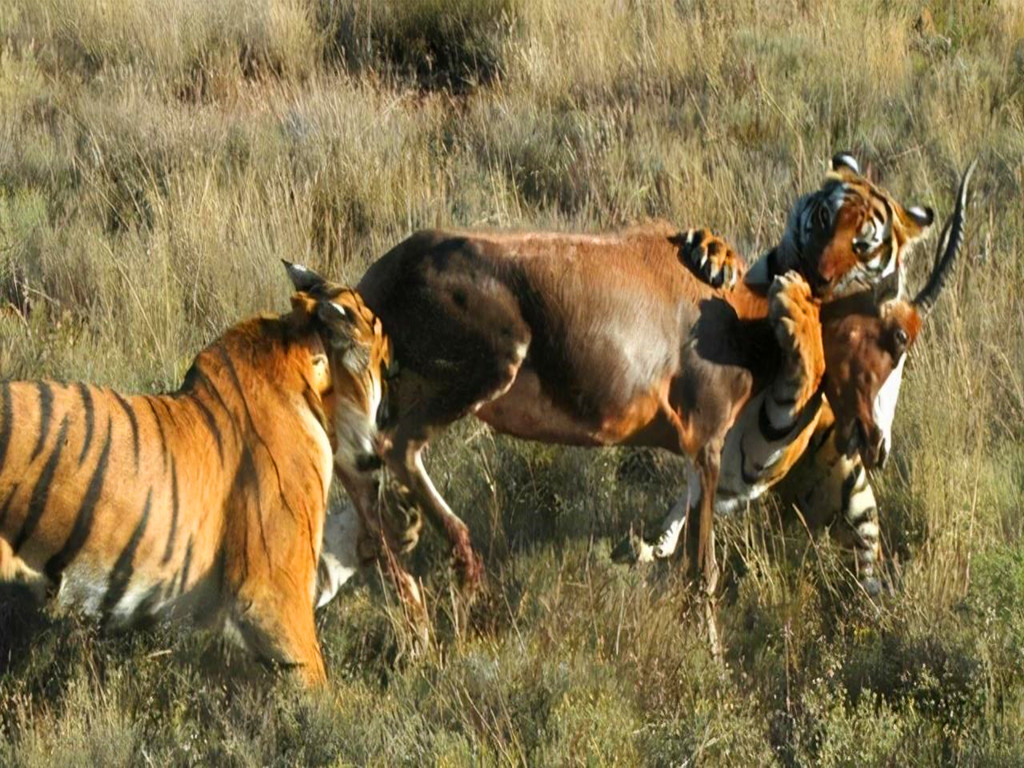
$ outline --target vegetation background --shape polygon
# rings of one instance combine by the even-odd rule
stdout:
[[[434,447],[427,461],[443,492],[468,521],[489,568],[489,590],[464,623],[452,609],[451,577],[439,537],[426,535],[412,562],[432,597],[435,643],[413,658],[389,593],[367,572],[319,616],[331,683],[323,694],[307,695],[208,636],[166,629],[107,639],[80,617],[31,612],[13,591],[0,598],[0,765],[301,764],[1024,765],[1024,117],[1024,10],[1013,0],[407,0],[0,0],[0,365],[4,378],[85,379],[138,392],[175,388],[195,353],[233,321],[256,311],[285,309],[288,289],[278,258],[303,261],[353,283],[372,260],[417,227],[452,225],[602,230],[656,215],[688,227],[709,224],[754,256],[777,240],[795,197],[817,186],[833,151],[851,148],[901,200],[931,204],[948,216],[957,174],[980,155],[965,259],[913,355],[896,424],[896,460],[876,479],[893,591],[876,607],[852,586],[837,547],[808,533],[771,499],[719,525],[728,586],[721,610],[729,671],[720,676],[699,636],[700,622],[673,566],[636,569],[611,564],[608,551],[632,526],[659,519],[682,485],[678,460],[635,450],[591,452],[515,443],[468,422]],[[918,280],[928,267],[934,236],[912,266]]]

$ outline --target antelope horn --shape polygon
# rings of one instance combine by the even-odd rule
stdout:
[[[926,315],[934,305],[949,275],[957,254],[962,244],[966,219],[966,206],[969,180],[977,164],[976,159],[969,166],[963,176],[959,186],[955,208],[951,217],[944,226],[936,252],[936,261],[927,283],[915,297],[913,303],[921,315]]]

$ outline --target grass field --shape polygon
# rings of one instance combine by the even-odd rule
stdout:
[[[833,152],[852,148],[905,203],[929,203],[948,216],[958,172],[980,157],[964,260],[914,352],[896,421],[894,462],[875,481],[894,592],[876,606],[851,587],[841,554],[825,537],[813,538],[772,499],[718,525],[727,587],[721,610],[728,668],[720,675],[700,638],[700,620],[673,566],[632,569],[610,563],[609,550],[630,526],[658,520],[682,485],[679,461],[649,452],[571,450],[514,442],[467,422],[431,449],[427,462],[442,491],[468,522],[488,568],[488,590],[463,626],[452,609],[452,581],[440,537],[426,534],[411,563],[430,594],[436,643],[414,658],[390,593],[365,573],[319,616],[331,685],[310,696],[210,636],[167,629],[109,638],[81,617],[29,612],[15,589],[0,593],[0,765],[588,764],[717,765],[1021,765],[1024,757],[1024,13],[1014,0],[762,0],[50,0],[0,0],[0,299],[0,375],[85,380],[139,392],[176,387],[195,353],[230,323],[253,312],[287,307],[288,285],[278,259],[300,260],[354,283],[368,263],[415,228],[446,224],[603,230],[651,216],[716,228],[752,255],[774,243],[797,195],[816,187]],[[912,268],[912,278],[926,274],[934,235]]]

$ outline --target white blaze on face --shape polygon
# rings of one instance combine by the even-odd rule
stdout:
[[[883,455],[888,455],[891,447],[892,437],[892,427],[902,379],[902,375],[906,357],[905,352],[880,389],[873,405],[873,417],[877,426],[881,430],[883,437]]]

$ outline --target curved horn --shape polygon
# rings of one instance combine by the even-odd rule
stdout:
[[[946,224],[940,237],[936,255],[936,263],[926,284],[912,301],[915,306],[922,315],[927,314],[935,303],[949,275],[958,250],[962,244],[966,219],[965,214],[969,181],[977,163],[976,159],[970,165],[962,177],[959,187],[954,212]]]

